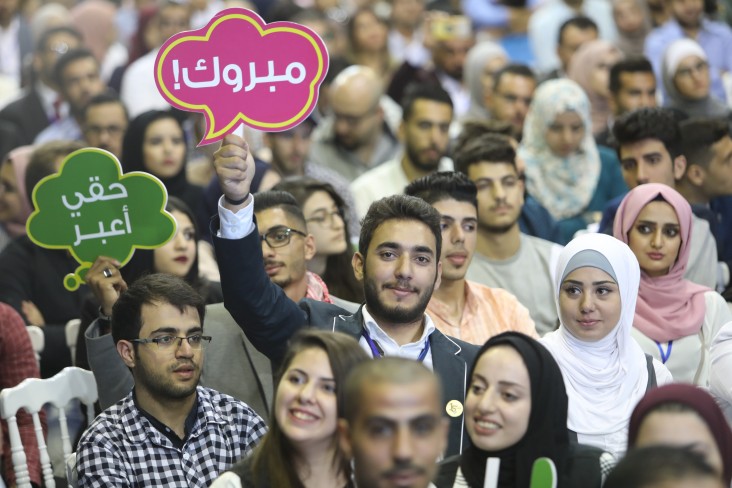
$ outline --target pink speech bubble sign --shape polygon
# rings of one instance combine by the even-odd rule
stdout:
[[[171,105],[182,110],[204,113],[207,131],[200,145],[216,142],[235,130],[241,122],[256,129],[269,132],[284,131],[297,125],[311,113],[317,102],[319,86],[328,70],[328,53],[322,39],[309,28],[292,22],[277,22],[267,25],[256,13],[240,8],[230,8],[220,12],[202,29],[176,34],[164,43],[157,56],[155,66],[155,79],[158,90]]]

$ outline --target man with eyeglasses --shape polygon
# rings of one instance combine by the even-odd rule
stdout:
[[[42,33],[37,43],[32,59],[32,82],[20,98],[10,103],[0,111],[0,120],[9,122],[15,130],[18,144],[23,145],[32,144],[37,135],[51,123],[61,118],[68,110],[68,105],[63,101],[57,85],[53,75],[53,69],[60,56],[71,50],[79,48],[82,43],[81,35],[75,30],[69,27],[63,26],[49,29]]]
[[[275,190],[258,193],[254,206],[254,211],[260,232],[261,246],[265,270],[271,281],[279,286],[290,299],[296,302],[304,298],[333,303],[326,285],[318,275],[307,270],[307,262],[315,256],[316,251],[314,237],[308,233],[305,218],[296,200],[290,193]]]
[[[85,141],[89,146],[104,149],[114,154],[117,158],[121,158],[122,143],[128,124],[128,116],[126,108],[117,95],[112,92],[103,92],[91,98],[83,111],[82,118],[82,129]]]
[[[487,101],[488,108],[493,119],[511,124],[515,138],[520,141],[522,136],[524,121],[528,112],[537,83],[535,75],[528,66],[517,64],[509,64],[497,72],[494,76],[494,88]]]
[[[229,396],[198,385],[204,359],[204,346],[212,337],[204,335],[203,323],[205,307],[202,297],[181,279],[168,274],[152,274],[139,279],[121,294],[114,306],[111,319],[111,327],[118,354],[132,373],[135,383],[133,390],[122,400],[98,416],[82,437],[77,450],[78,484],[81,488],[116,486],[171,486],[206,487],[220,474],[250,452],[266,431],[266,425],[260,417],[244,403]]]
[[[313,162],[334,170],[348,181],[352,181],[371,168],[375,167],[396,156],[401,147],[396,135],[402,111],[395,102],[383,94],[383,82],[372,69],[365,66],[354,65],[347,68],[337,75],[329,90],[330,105],[332,112],[319,123],[313,134],[310,150],[310,158]]]

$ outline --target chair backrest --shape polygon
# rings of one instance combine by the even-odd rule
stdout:
[[[67,322],[65,326],[65,335],[66,343],[69,349],[71,357],[72,365],[76,365],[76,356],[75,358],[77,340],[81,323],[81,319],[73,319]]]
[[[36,357],[37,362],[40,366],[40,357],[45,347],[45,336],[43,331],[41,327],[33,325],[26,326],[26,328],[29,335],[34,352]]]
[[[55,488],[53,472],[41,425],[39,414],[45,404],[49,403],[58,409],[63,452],[65,458],[72,452],[65,412],[65,408],[72,399],[78,399],[86,405],[88,424],[94,419],[93,405],[98,396],[97,389],[93,374],[89,371],[76,367],[67,367],[52,378],[46,379],[28,378],[15,387],[5,389],[0,392],[0,416],[7,421],[11,448],[11,457],[16,477],[17,488],[31,488],[28,466],[17,423],[16,414],[21,407],[31,414],[40,454],[44,483],[47,488]]]

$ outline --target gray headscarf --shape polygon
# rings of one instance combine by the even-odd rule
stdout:
[[[690,56],[696,56],[703,60],[708,61],[706,54],[699,44],[690,38],[684,38],[672,42],[665,51],[662,64],[662,72],[663,84],[666,98],[663,106],[681,111],[690,117],[725,117],[729,115],[729,110],[725,104],[710,93],[704,98],[700,100],[690,100],[679,92],[673,80],[681,61]]]
[[[464,78],[470,94],[470,103],[469,108],[464,117],[467,119],[486,119],[491,116],[484,104],[484,92],[481,77],[484,68],[487,63],[496,58],[503,57],[508,63],[508,55],[502,46],[492,41],[484,41],[477,44],[468,51],[464,66]]]

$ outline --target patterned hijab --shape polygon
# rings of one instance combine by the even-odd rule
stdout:
[[[571,80],[563,79],[545,81],[537,88],[525,121],[523,138],[517,154],[525,161],[528,193],[538,200],[540,204],[546,208],[555,219],[559,220],[579,215],[589,203],[596,189],[601,169],[600,157],[591,131],[589,100],[580,86]],[[569,111],[576,112],[580,117],[585,127],[585,134],[577,151],[567,157],[556,156],[546,143],[545,132],[558,116]]]
[[[626,195],[618,209],[614,223],[613,233],[616,238],[628,243],[628,235],[641,211],[649,203],[660,197],[673,208],[679,220],[681,241],[677,259],[666,275],[655,277],[642,273],[634,324],[643,334],[656,341],[667,342],[698,333],[702,326],[706,310],[704,295],[710,289],[694,283],[683,278],[690,255],[692,227],[692,209],[683,196],[667,185],[652,183],[637,186]]]

